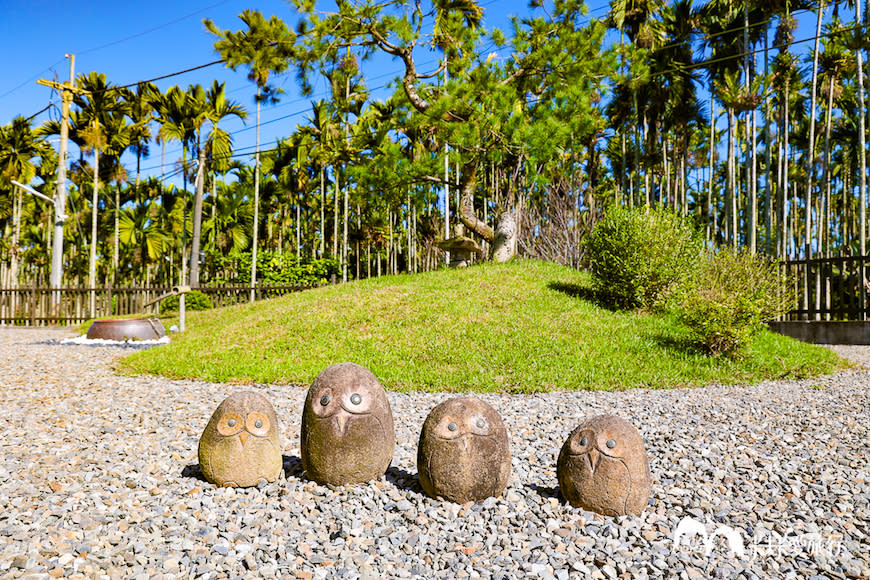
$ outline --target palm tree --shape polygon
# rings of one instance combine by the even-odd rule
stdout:
[[[657,0],[611,0],[607,20],[608,24],[628,37],[629,47],[623,49],[631,55],[632,60],[643,60],[650,49],[660,44],[663,33],[660,22],[656,17],[661,7],[661,2]],[[642,142],[646,141],[648,122],[645,92],[649,90],[650,77],[633,75],[634,78],[627,78],[628,91],[631,95],[632,105],[636,115],[635,130],[635,166],[640,171],[641,164]],[[649,186],[649,171],[644,171],[645,186],[644,191],[645,204],[649,205],[651,201]]]
[[[34,160],[47,153],[47,145],[38,140],[32,129],[29,121],[22,117],[16,117],[9,126],[0,127],[0,176],[5,181],[14,180],[27,184],[35,177],[37,169]],[[19,241],[21,237],[21,224],[23,200],[21,191],[16,186],[12,206],[12,228],[10,266],[8,274],[10,288],[17,286],[18,276]],[[8,220],[4,229],[4,239],[9,239]]]
[[[118,91],[108,82],[104,74],[92,72],[86,75],[80,75],[77,84],[86,92],[74,95],[74,102],[79,108],[74,124],[79,130],[85,149],[90,149],[94,155],[90,253],[89,268],[89,287],[93,289],[96,285],[96,262],[98,235],[98,211],[99,197],[100,155],[109,144],[109,140],[113,139],[112,151],[123,150],[126,146],[120,134],[123,129],[122,119],[126,113],[126,105],[119,97]],[[95,316],[95,294],[91,292],[90,301],[91,316]]]
[[[862,257],[866,255],[866,210],[867,194],[866,173],[867,169],[866,152],[866,129],[865,120],[866,116],[863,71],[863,58],[862,49],[867,48],[859,42],[855,51],[856,56],[859,120],[859,135],[860,165],[859,172],[860,236],[859,240],[860,246],[859,252]],[[851,0],[855,8],[855,23],[857,27],[863,24],[861,9],[862,0]],[[854,36],[856,40],[864,39],[866,42],[866,30],[859,28]],[[860,307],[864,319],[866,293],[861,291]],[[865,266],[862,259],[860,277],[862,281],[866,279]]]
[[[132,250],[131,262],[134,267],[138,265],[141,275],[141,270],[147,271],[149,262],[157,261],[164,253],[164,249],[168,245],[169,235],[161,228],[158,220],[160,209],[159,205],[152,199],[131,208],[122,210],[120,221],[120,235],[121,241]]]
[[[226,99],[225,84],[215,80],[209,90],[202,95],[201,86],[198,90],[191,87],[197,107],[203,110],[202,120],[196,128],[199,163],[197,177],[193,221],[193,230],[191,248],[190,282],[193,287],[198,287],[200,282],[200,273],[199,262],[204,184],[207,173],[206,162],[208,152],[212,159],[227,166],[232,151],[232,138],[227,132],[218,127],[218,122],[231,115],[243,119],[248,115],[242,106]],[[202,143],[201,129],[206,120],[212,124],[206,139],[206,143]]]
[[[325,223],[326,193],[326,171],[336,153],[336,145],[340,137],[336,121],[331,113],[329,105],[326,101],[312,102],[312,115],[308,118],[309,126],[302,128],[311,134],[314,140],[314,146],[312,153],[319,165],[320,187],[320,229],[319,252],[321,256],[325,253],[326,228]],[[335,244],[338,239],[338,224],[336,211],[335,220],[335,228],[333,238]],[[335,256],[337,252],[334,248],[331,255]]]
[[[264,101],[275,102],[281,89],[268,85],[270,73],[280,73],[287,69],[290,63],[295,36],[278,17],[272,16],[267,22],[259,11],[245,10],[239,17],[249,29],[245,31],[233,32],[217,28],[211,20],[204,20],[204,24],[209,31],[220,38],[215,43],[215,49],[226,62],[227,66],[234,70],[240,66],[247,66],[249,70],[248,79],[257,84],[256,107],[256,119],[253,232],[252,238],[251,283],[250,301],[254,302],[255,294],[259,211],[260,150],[259,145],[261,103]]]
[[[198,85],[191,85],[188,91],[184,91],[177,86],[171,87],[163,96],[157,104],[158,121],[161,125],[158,135],[163,140],[178,140],[182,146],[182,168],[184,188],[180,195],[187,196],[187,153],[194,148],[196,144],[198,127],[205,121],[205,98],[203,88]],[[187,227],[186,228],[187,203],[186,199],[181,202],[182,217],[179,284],[185,284],[187,271],[184,255],[185,251]]]
[[[819,248],[826,257],[830,257],[830,239],[831,217],[830,213],[832,189],[830,184],[833,180],[830,173],[831,143],[831,138],[833,123],[833,112],[836,94],[842,89],[839,84],[840,79],[848,66],[846,48],[844,43],[838,34],[832,34],[840,29],[841,24],[838,18],[834,18],[827,27],[829,34],[824,42],[824,50],[818,57],[820,72],[823,78],[823,93],[826,97],[827,103],[825,109],[825,141],[822,168],[823,204],[820,227]]]
[[[130,147],[136,155],[136,168],[135,189],[137,200],[139,202],[139,187],[141,163],[142,157],[148,157],[150,150],[149,146],[152,138],[151,124],[155,119],[154,103],[160,91],[153,83],[145,82],[137,84],[135,92],[128,89],[123,90],[123,95],[128,104],[127,115],[133,125],[130,130]]]

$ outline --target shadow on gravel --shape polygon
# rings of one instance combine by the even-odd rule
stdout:
[[[525,484],[526,487],[532,490],[545,499],[549,499],[553,498],[557,499],[561,503],[565,503],[561,495],[558,487],[541,486],[533,483],[530,484]]]
[[[303,479],[303,471],[300,457],[292,456],[282,455],[282,465],[285,477]],[[207,481],[202,474],[198,463],[196,464],[190,464],[184,467],[181,474],[184,477],[195,479],[206,483]]]
[[[420,486],[418,475],[415,473],[413,474],[407,471],[391,466],[386,472],[385,476],[386,480],[401,489],[425,496],[425,494]]]
[[[182,471],[182,477],[185,477],[199,480],[200,481],[208,483],[202,474],[200,470],[199,463],[195,464],[190,464],[184,467]]]
[[[282,455],[283,469],[286,478],[294,477],[298,479],[303,479],[303,470],[301,458],[293,456]]]

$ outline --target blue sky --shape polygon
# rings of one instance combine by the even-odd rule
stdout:
[[[0,63],[0,125],[7,124],[17,115],[30,116],[52,103],[57,106],[34,117],[34,125],[59,116],[59,96],[50,89],[37,84],[38,78],[68,80],[70,62],[63,57],[66,52],[76,54],[75,75],[92,71],[105,73],[110,82],[119,86],[150,79],[218,60],[213,48],[214,37],[205,30],[201,19],[210,17],[220,28],[237,30],[245,27],[237,16],[246,8],[259,9],[266,17],[275,14],[291,24],[296,19],[290,3],[280,0],[175,0],[126,1],[92,0],[81,2],[51,0],[0,0],[0,52],[5,56]],[[249,109],[247,124],[229,118],[224,127],[233,134],[236,148],[254,147],[254,89],[243,70],[234,72],[219,64],[155,82],[162,91],[177,83],[184,88],[193,83],[209,86],[214,78],[225,82],[229,97]],[[277,81],[285,91],[277,105],[263,107],[261,144],[271,146],[277,137],[286,135],[310,113],[310,98],[300,97],[292,71]],[[526,0],[483,0],[486,26],[506,27],[511,14],[530,14]],[[384,73],[400,70],[398,62],[374,64],[387,70],[363,70],[371,89],[382,85],[390,79]],[[152,146],[151,157],[142,163],[143,174],[160,175],[160,147]],[[606,0],[592,0],[590,16],[601,16],[607,12]],[[167,163],[181,156],[178,144],[167,145]],[[325,86],[315,87],[314,98],[326,96]],[[70,156],[79,156],[73,145]],[[125,158],[129,170],[133,164]]]
[[[81,2],[53,0],[0,0],[0,52],[4,57],[0,63],[0,125],[8,124],[16,115],[30,116],[52,103],[58,105],[34,117],[34,125],[59,116],[59,96],[50,89],[36,83],[38,78],[68,80],[69,64],[64,53],[76,54],[76,74],[94,71],[105,73],[110,82],[121,85],[152,79],[219,59],[213,50],[214,37],[204,30],[202,18],[210,18],[221,28],[239,29],[244,27],[237,15],[247,8],[259,10],[267,17],[274,14],[291,23],[296,19],[290,4],[282,0],[175,0],[126,1],[92,0]],[[247,80],[245,71],[234,72],[220,64],[155,82],[164,91],[175,84],[185,87],[193,82],[208,86],[215,79],[225,82],[229,97],[247,107],[250,112],[247,124],[231,119],[223,126],[234,135],[236,149],[252,148],[254,144],[254,85]],[[261,142],[267,148],[280,136],[288,135],[310,113],[310,98],[300,98],[292,72],[278,81],[286,91],[278,104],[263,108]],[[506,30],[510,15],[529,15],[528,0],[482,0],[486,27],[498,26]],[[381,86],[400,69],[400,64],[385,61],[362,68],[371,89]],[[152,146],[151,157],[142,163],[144,175],[160,175],[160,147]],[[590,17],[603,17],[608,10],[609,0],[592,0],[587,3]],[[803,17],[797,39],[812,35],[812,18]],[[179,145],[167,145],[167,163],[180,157]],[[315,91],[314,98],[327,96],[322,83]],[[129,170],[134,164],[125,158]],[[71,156],[78,157],[73,146]]]

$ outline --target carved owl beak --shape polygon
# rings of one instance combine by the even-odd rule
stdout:
[[[468,450],[469,443],[467,434],[466,436],[463,436],[459,438],[461,451],[463,452],[467,452]]]
[[[594,473],[598,466],[600,462],[601,458],[601,454],[598,450],[593,448],[594,449],[590,449],[586,456],[591,473]]]
[[[349,417],[345,414],[340,412],[335,417],[335,421],[338,427],[339,434],[343,436],[345,433],[346,425]]]
[[[250,435],[247,431],[242,431],[238,435],[243,447],[245,447],[248,439]]]

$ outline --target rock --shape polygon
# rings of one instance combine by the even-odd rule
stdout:
[[[649,500],[651,481],[649,465],[642,437],[636,429],[625,420],[613,415],[599,415],[586,420],[574,429],[562,447],[557,464],[557,474],[561,492],[572,506],[579,507],[605,515],[617,516],[641,513]]]
[[[508,433],[500,416],[494,408],[480,399],[472,397],[456,397],[443,402],[432,409],[424,422],[418,445],[417,464],[421,488],[431,497],[440,497],[458,503],[479,502],[502,493],[510,476],[511,460]]]
[[[238,392],[228,397],[215,410],[200,439],[198,453],[200,469],[206,480],[219,486],[236,487],[256,486],[261,481],[272,482],[277,480],[282,471],[282,448],[279,435],[277,415],[270,402],[261,394],[254,392]]]
[[[329,367],[320,373],[308,390],[303,410],[300,441],[302,465],[307,477],[321,484],[342,485],[360,483],[381,478],[389,466],[392,459],[395,443],[394,423],[389,401],[383,388],[375,376],[365,367],[352,363],[340,363]]]

